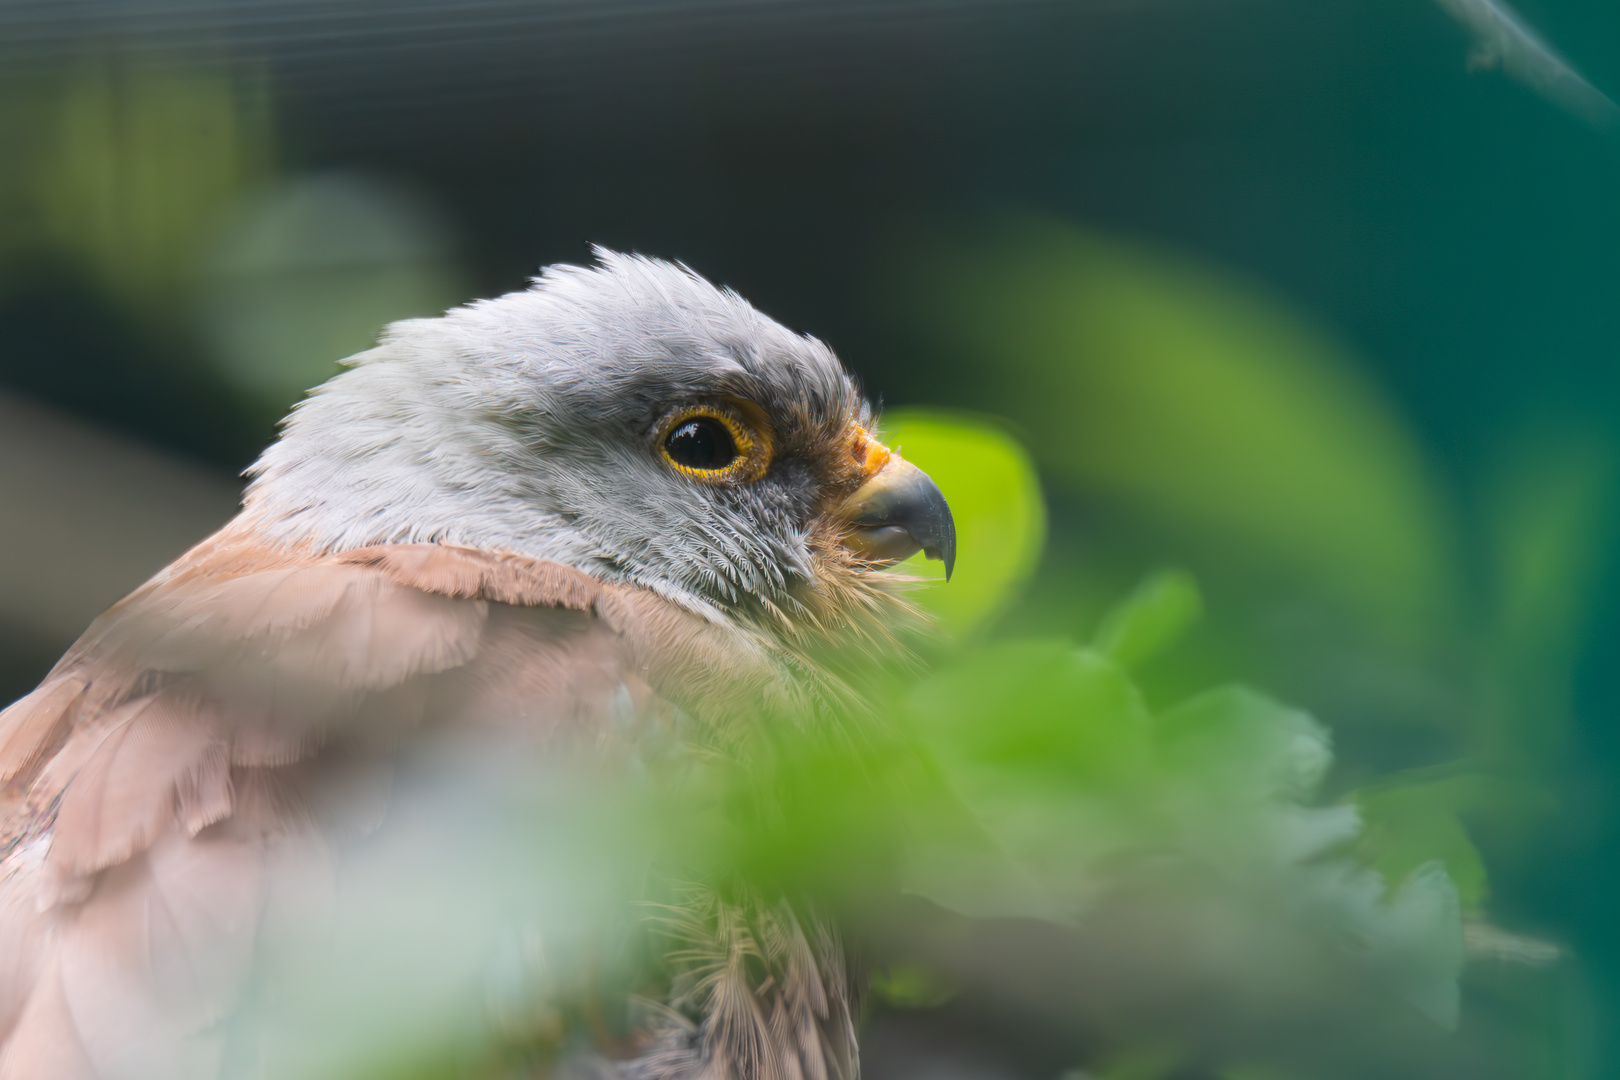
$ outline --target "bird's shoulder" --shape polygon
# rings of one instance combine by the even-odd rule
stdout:
[[[637,588],[608,583],[556,562],[510,553],[431,543],[382,545],[326,554],[270,547],[229,528],[178,560],[94,622],[35,691],[0,713],[0,858],[48,831],[55,876],[80,879],[124,860],[173,827],[193,835],[230,815],[235,790],[328,752],[388,753],[424,730],[496,728],[527,740],[599,743],[636,737],[641,726],[693,715],[715,718],[764,706],[793,692],[780,664],[759,641]]]
[[[227,528],[98,618],[34,692],[0,713],[0,1077],[209,1076],[220,1047],[218,1022],[248,976],[256,927],[284,882],[320,879],[307,867],[333,864],[345,843],[372,834],[400,793],[390,793],[399,761],[448,741],[483,749],[512,745],[545,755],[581,750],[606,765],[670,741],[648,737],[650,727],[688,739],[693,729],[776,706],[795,691],[781,664],[760,641],[638,588],[600,581],[554,561],[442,544],[402,544],[324,554],[267,547]],[[133,1046],[151,1058],[128,1068]]]

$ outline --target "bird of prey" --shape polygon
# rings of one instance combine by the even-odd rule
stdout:
[[[0,713],[0,1079],[15,1080],[219,1076],[228,1025],[289,868],[342,862],[344,836],[377,828],[387,789],[366,780],[418,742],[452,735],[622,761],[654,725],[696,733],[748,722],[789,703],[837,693],[837,678],[816,663],[820,645],[883,628],[906,610],[884,568],[920,550],[952,567],[956,548],[950,511],[934,482],[872,435],[873,413],[833,353],[675,263],[599,250],[594,266],[550,266],[525,290],[386,328],[379,344],[305,398],[254,466],[239,515],[95,621],[34,692]],[[850,981],[831,932],[790,925],[789,970],[753,970],[727,992],[753,1021],[680,1002],[597,1064],[616,1076],[833,1077],[856,1070]]]

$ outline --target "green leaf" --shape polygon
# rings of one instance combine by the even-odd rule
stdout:
[[[1391,896],[1381,934],[1373,943],[1373,952],[1383,954],[1401,995],[1447,1032],[1455,1029],[1461,1009],[1458,975],[1465,956],[1460,898],[1454,881],[1440,862],[1431,860],[1412,868]]]
[[[1151,717],[1125,672],[1102,655],[1057,639],[1010,642],[986,649],[917,687],[907,703],[915,739],[934,762],[944,786],[959,803],[919,808],[916,827],[919,843],[907,872],[909,889],[955,910],[983,917],[1024,916],[1064,922],[1074,917],[1105,882],[1094,870],[1097,861],[1136,841],[1138,801],[1152,789]],[[973,829],[962,828],[961,810],[971,817]]]
[[[262,79],[244,78],[223,66],[180,66],[149,62],[125,63],[93,57],[69,68],[47,103],[49,130],[24,166],[32,177],[35,209],[53,246],[77,261],[90,278],[141,317],[174,318],[208,246],[240,193],[261,183],[274,171],[275,141],[267,84]]]
[[[1399,779],[1361,790],[1353,796],[1366,824],[1356,847],[1357,855],[1392,883],[1402,882],[1423,865],[1435,859],[1443,864],[1466,911],[1482,911],[1488,895],[1488,879],[1484,862],[1458,814],[1482,801],[1492,801],[1489,779],[1468,773],[1435,779]]]
[[[932,477],[949,501],[957,532],[958,562],[952,581],[944,584],[942,564],[916,556],[904,565],[904,571],[937,583],[919,589],[916,598],[948,632],[962,634],[985,622],[1008,603],[1036,566],[1045,540],[1046,516],[1040,486],[1030,457],[1020,443],[990,419],[968,413],[900,408],[883,415],[883,434],[889,445]]]
[[[997,645],[921,684],[911,695],[911,710],[922,738],[947,762],[963,769],[1015,770],[1024,782],[1047,776],[1066,786],[1087,784],[1122,785],[1138,779],[1151,760],[1151,722],[1139,694],[1121,668],[1102,656],[1060,640],[1035,640]]]
[[[1161,758],[1172,771],[1197,778],[1201,784],[1262,799],[1304,799],[1313,794],[1333,759],[1329,731],[1305,712],[1285,706],[1245,687],[1227,687],[1202,693],[1164,713],[1159,720]]]
[[[919,290],[912,305],[937,347],[974,375],[973,391],[984,404],[1027,429],[1031,447],[1054,480],[1074,491],[1108,500],[1192,545],[1246,569],[1283,570],[1329,594],[1399,641],[1426,642],[1453,605],[1452,539],[1422,453],[1403,422],[1336,340],[1239,275],[1166,250],[1096,234],[1053,220],[1028,218],[998,225],[989,241],[928,249],[903,278]]]
[[[1152,575],[1140,584],[1134,592],[1105,616],[1094,638],[1094,647],[1124,667],[1132,668],[1173,645],[1202,614],[1202,599],[1195,580],[1184,571],[1166,570]]]

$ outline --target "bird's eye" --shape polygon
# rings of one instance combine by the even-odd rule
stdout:
[[[734,462],[739,455],[735,441],[727,427],[715,418],[705,416],[692,419],[678,425],[665,439],[665,451],[675,464],[694,470],[711,471],[724,469]]]
[[[665,460],[681,473],[710,482],[724,482],[752,479],[762,475],[768,463],[767,439],[756,436],[755,431],[729,408],[698,406],[681,409],[667,418],[661,428],[659,448]]]

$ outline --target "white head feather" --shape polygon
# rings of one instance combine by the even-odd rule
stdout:
[[[597,249],[598,267],[550,266],[524,291],[387,327],[379,346],[345,361],[353,367],[315,390],[286,420],[282,437],[251,467],[245,519],[272,543],[333,551],[384,543],[445,542],[551,558],[604,578],[635,581],[702,611],[750,597],[776,604],[790,585],[810,577],[809,526],[824,502],[815,489],[815,463],[794,461],[793,427],[807,451],[815,431],[869,420],[862,397],[829,348],[813,338],[797,335],[680,265]],[[656,454],[656,427],[673,406],[725,394],[755,400],[789,436],[766,479],[747,493],[695,481],[672,471]]]

